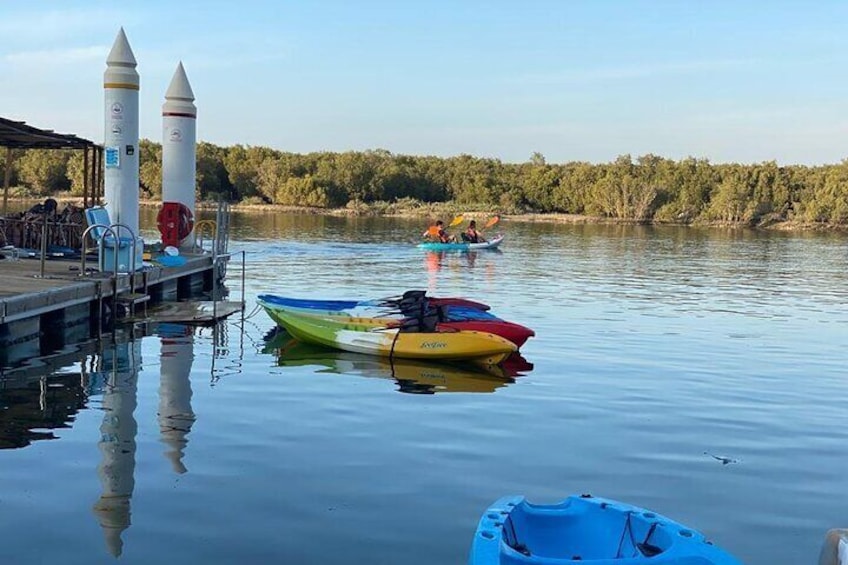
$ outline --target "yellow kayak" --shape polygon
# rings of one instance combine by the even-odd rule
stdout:
[[[419,332],[404,332],[394,328],[379,327],[369,323],[359,323],[350,320],[340,321],[296,313],[281,309],[268,310],[270,315],[293,336],[303,341],[347,351],[396,358],[443,360],[465,360],[484,367],[499,364],[518,348],[513,343],[491,333],[475,331]]]

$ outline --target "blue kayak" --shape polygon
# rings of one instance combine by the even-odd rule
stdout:
[[[532,505],[521,496],[506,497],[497,501],[483,514],[475,534],[468,563],[472,565],[561,565],[570,564],[627,565],[741,565],[741,561],[707,541],[702,534],[656,513],[624,503],[585,495],[570,497],[555,505]]]
[[[499,235],[488,241],[479,243],[458,242],[454,243],[429,242],[419,243],[416,247],[431,251],[466,251],[482,249],[496,249],[504,239],[504,235]]]
[[[323,315],[332,315],[339,314],[350,315],[350,310],[361,307],[372,308],[384,308],[382,305],[365,301],[317,300],[299,299],[267,294],[257,296],[258,301],[290,310],[301,310],[308,311],[312,310]],[[496,316],[486,311],[470,307],[449,305],[445,307],[446,321],[465,321],[502,320]]]
[[[303,308],[331,311],[349,310],[361,307],[394,307],[410,293],[420,293],[421,298],[424,299],[424,291],[407,291],[403,297],[386,298],[367,300],[335,300],[301,299],[268,294],[259,296],[264,301],[286,307]],[[453,297],[427,297],[428,304],[435,306],[445,305],[480,310],[489,310],[490,308],[487,304],[463,298]]]

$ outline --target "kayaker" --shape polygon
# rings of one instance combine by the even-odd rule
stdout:
[[[471,220],[468,227],[463,235],[463,240],[470,243],[482,243],[487,241],[482,235],[476,228],[476,220]]]
[[[456,240],[455,236],[451,236],[444,230],[444,223],[442,220],[438,220],[435,225],[430,227],[423,233],[423,237],[431,237],[442,243],[450,243]]]

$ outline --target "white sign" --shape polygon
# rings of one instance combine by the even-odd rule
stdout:
[[[169,136],[169,140],[172,142],[181,142],[182,140],[182,134],[180,129],[178,128],[174,128],[170,130]]]

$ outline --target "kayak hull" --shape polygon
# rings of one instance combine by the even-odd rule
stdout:
[[[584,495],[570,497],[555,505],[532,505],[520,496],[505,497],[497,501],[483,514],[474,537],[468,563],[472,565],[558,565],[573,564],[622,565],[742,565],[739,560],[707,541],[702,534],[656,513],[621,502]]]
[[[497,249],[504,240],[505,235],[499,235],[488,241],[480,243],[471,243],[459,242],[453,243],[427,242],[421,243],[417,245],[418,248],[433,251],[466,251],[488,249]]]
[[[371,325],[352,323],[296,313],[283,309],[275,309],[273,318],[293,336],[305,342],[357,353],[397,358],[441,360],[451,361],[464,360],[484,367],[499,364],[518,348],[514,344],[498,336],[486,332],[464,331],[438,332],[400,332],[394,328],[381,328]]]

